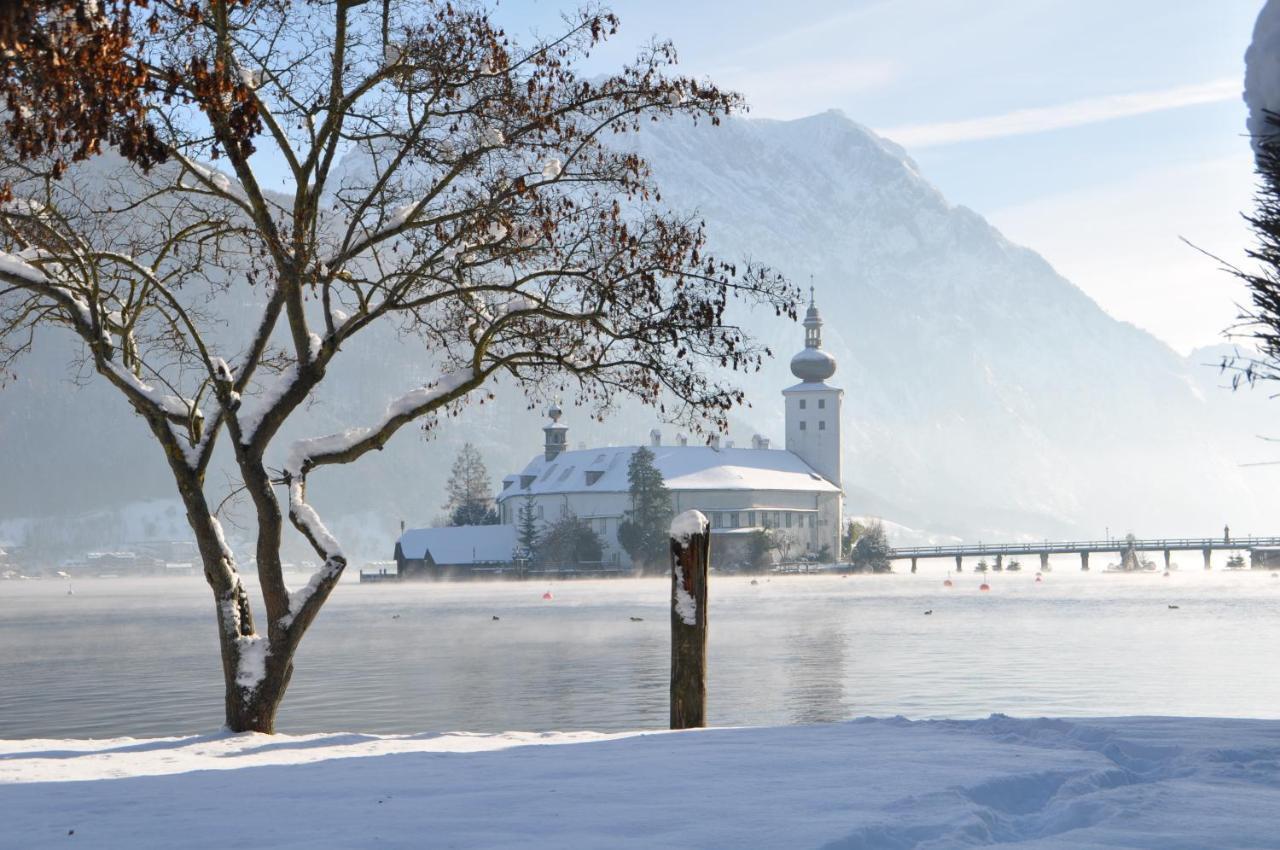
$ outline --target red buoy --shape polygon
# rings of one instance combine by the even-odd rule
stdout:
[[[985,582],[980,585],[979,590],[985,592],[990,590],[990,586]]]
[[[551,592],[547,591],[542,595],[542,599],[547,600],[552,600],[553,596]]]
[[[953,583],[950,579],[946,579],[945,581],[944,579],[944,587],[952,587]]]
[[[1042,580],[1041,576],[1037,575],[1035,578],[1035,582],[1037,583],[1041,583],[1043,581]]]

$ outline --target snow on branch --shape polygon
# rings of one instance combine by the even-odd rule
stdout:
[[[122,381],[157,407],[167,417],[185,422],[193,418],[203,418],[204,414],[197,406],[195,401],[162,392],[142,381],[131,371],[108,359],[105,364],[108,369]]]
[[[16,255],[0,251],[0,272],[33,284],[43,284],[50,283],[45,273]]]
[[[267,387],[251,408],[240,413],[239,420],[241,431],[241,443],[246,446],[252,443],[258,429],[266,416],[290,390],[298,379],[299,371],[296,365],[292,365],[281,373],[277,379]]]
[[[295,441],[291,446],[283,469],[294,481],[304,476],[307,469],[320,459],[339,456],[355,449],[364,441],[385,431],[398,420],[415,415],[432,404],[451,395],[475,377],[471,368],[447,373],[435,381],[412,391],[392,401],[379,421],[372,426],[354,428],[332,435]]]
[[[289,508],[291,520],[311,541],[326,559],[326,569],[333,561],[341,561],[345,566],[345,556],[340,545],[320,519],[317,513],[305,500],[302,479],[294,479],[289,486]]]

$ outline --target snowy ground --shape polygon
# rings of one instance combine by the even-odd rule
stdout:
[[[1167,718],[1020,720],[997,715],[981,721],[864,720],[830,725],[638,734],[546,734],[377,736],[342,734],[285,737],[215,735],[153,740],[33,740],[0,742],[0,847],[187,848],[265,847],[286,848],[819,848],[842,850],[970,847],[990,844],[1044,848],[1280,848],[1280,721]]]

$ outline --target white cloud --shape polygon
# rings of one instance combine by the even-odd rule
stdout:
[[[1021,109],[1002,114],[955,121],[892,127],[877,132],[910,149],[1036,133],[1196,105],[1240,99],[1242,82],[1236,78],[1225,78],[1201,84],[1176,87],[1161,90],[1104,96],[1079,100],[1053,106]]]

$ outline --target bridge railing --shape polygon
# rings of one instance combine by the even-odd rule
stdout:
[[[981,543],[943,546],[900,547],[892,549],[890,557],[895,559],[921,557],[974,556],[1004,554],[1016,555],[1051,554],[1074,554],[1082,552],[1119,552],[1129,545],[1127,540],[1114,538],[1109,540],[1057,541],[988,544]],[[1242,549],[1280,547],[1280,537],[1260,537],[1249,536],[1225,538],[1165,538],[1134,540],[1133,547],[1139,551],[1225,549]]]

